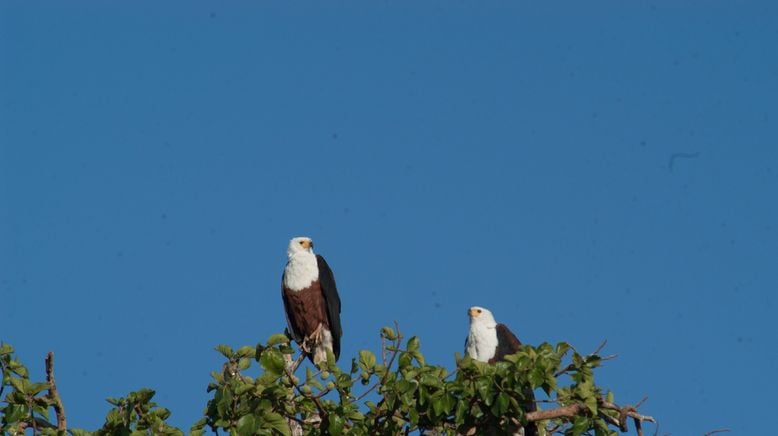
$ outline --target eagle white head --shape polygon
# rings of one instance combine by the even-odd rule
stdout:
[[[307,288],[311,283],[317,279],[319,273],[317,263],[316,256],[313,252],[313,241],[308,237],[294,237],[290,241],[287,251],[288,261],[286,266],[283,280],[285,285],[292,290],[301,290]]]
[[[313,254],[313,241],[308,237],[293,237],[290,241],[287,251],[287,256],[290,258],[299,253],[303,253],[304,252],[308,253]]]
[[[466,353],[471,357],[477,360],[485,362],[492,358],[495,354],[498,343],[496,328],[497,324],[491,312],[483,307],[474,306],[468,309],[468,313],[470,321],[470,327],[465,349]]]
[[[474,306],[470,308],[469,307],[468,312],[470,321],[471,329],[476,328],[495,328],[497,324],[492,314],[489,310],[482,307]]]

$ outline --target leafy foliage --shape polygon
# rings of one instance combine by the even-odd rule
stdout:
[[[441,366],[427,364],[420,350],[420,339],[414,336],[406,341],[396,328],[385,327],[381,331],[380,356],[369,350],[361,350],[345,370],[336,365],[332,356],[320,367],[305,366],[296,371],[303,356],[294,357],[294,350],[285,334],[272,335],[265,344],[234,349],[224,344],[215,348],[226,360],[220,371],[214,371],[207,389],[212,395],[205,408],[204,417],[190,428],[191,435],[200,435],[208,431],[224,431],[238,435],[400,434],[417,431],[422,434],[510,434],[527,425],[537,425],[547,433],[611,435],[626,429],[626,409],[613,405],[613,395],[594,384],[594,371],[603,361],[598,354],[581,355],[566,343],[525,346],[502,362],[491,365],[456,355],[456,369],[452,372]],[[13,389],[3,400],[0,431],[19,435],[32,426],[38,434],[56,434],[55,426],[49,423],[50,398],[43,394],[49,385],[29,382],[26,369],[12,356],[13,348],[2,344],[0,356],[3,374],[2,389]],[[107,400],[114,407],[108,412],[104,426],[93,433],[70,429],[72,435],[180,435],[182,431],[166,424],[170,411],[153,403],[154,390],[142,389],[123,398]],[[549,405],[547,410],[527,414],[528,388],[546,394],[540,404]]]
[[[92,434],[100,436],[119,435],[138,435],[149,434],[169,436],[183,436],[183,431],[170,426],[165,421],[170,415],[170,411],[162,407],[158,407],[156,403],[151,401],[156,392],[149,389],[141,389],[130,393],[124,398],[107,398],[108,403],[114,406],[107,414],[103,427]],[[88,434],[88,432],[81,432],[81,434]]]

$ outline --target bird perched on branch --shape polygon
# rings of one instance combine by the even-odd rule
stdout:
[[[341,304],[333,273],[323,257],[313,253],[313,241],[307,237],[294,237],[290,242],[287,251],[288,261],[285,267],[282,279],[282,296],[290,335],[314,364],[318,365],[327,360],[327,349],[331,350],[337,360],[340,353],[340,340],[342,333],[340,318]]]
[[[492,364],[504,359],[505,355],[510,355],[519,351],[521,343],[508,327],[503,324],[496,322],[491,312],[484,308],[475,306],[468,309],[470,324],[469,334],[466,340],[465,347],[465,353],[475,360]],[[530,386],[525,386],[524,391],[525,400],[524,405],[524,413],[537,410],[533,391]],[[524,436],[536,436],[538,432],[536,425],[532,423],[524,429]]]

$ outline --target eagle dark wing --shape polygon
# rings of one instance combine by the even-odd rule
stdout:
[[[337,290],[334,274],[323,257],[319,255],[316,255],[318,269],[319,271],[319,281],[326,304],[327,313],[330,329],[333,339],[333,352],[336,358],[339,358],[340,350],[340,339],[342,335],[342,329],[340,320],[341,302]]]
[[[514,354],[519,350],[521,343],[517,337],[503,324],[497,324],[496,327],[497,339],[498,345],[494,356],[491,360],[496,361],[502,360],[507,355]]]
[[[518,338],[503,324],[497,324],[496,328],[498,344],[495,356],[488,362],[493,363],[503,359],[507,355],[513,354],[517,352],[522,344]],[[525,399],[522,405],[525,412],[531,412],[537,410],[533,389],[529,385],[524,387],[523,391]],[[531,423],[525,427],[525,436],[538,436],[537,424]]]

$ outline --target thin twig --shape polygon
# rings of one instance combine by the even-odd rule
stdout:
[[[312,399],[317,407],[319,411],[320,415],[326,415],[326,412],[323,407],[318,397],[312,395],[303,393],[299,386],[293,380],[294,376],[285,365],[284,370],[286,374],[294,388],[301,396]]]
[[[603,419],[610,424],[615,426],[620,427],[620,425],[619,420],[605,413],[600,411],[599,416]]]
[[[67,428],[67,422],[64,407],[56,385],[54,373],[54,354],[50,351],[47,355],[45,362],[46,366],[46,376],[49,388],[48,398],[54,402],[53,407],[57,417],[57,427],[58,431],[65,431]]]
[[[306,356],[306,354],[304,350],[300,350],[301,352],[300,356],[294,361],[289,369],[292,373],[295,373],[298,368],[299,367]]]
[[[1,361],[0,359],[0,374],[4,374],[5,372],[5,370],[2,359]],[[5,385],[1,383],[0,384],[0,399],[2,399],[2,394],[4,390]]]
[[[633,418],[634,425],[635,425],[638,436],[644,436],[644,435],[641,424],[641,420],[640,420],[637,418]]]
[[[581,355],[572,345],[570,347],[574,352],[580,355],[585,359],[589,357],[597,355],[605,347],[607,343],[607,338],[591,353],[585,356]],[[576,368],[572,363],[560,370],[555,373],[555,377],[558,377]],[[611,355],[600,357],[600,361],[605,361],[613,359],[619,356],[616,354],[611,354]],[[563,355],[567,353],[567,350]]]
[[[384,335],[382,333],[381,338],[381,348],[382,362],[385,367],[386,365],[386,350],[385,341],[386,339]]]
[[[34,415],[34,410],[31,405],[30,408],[30,416],[33,432],[33,436],[37,435],[38,433],[37,423],[36,418]]]
[[[709,436],[718,433],[731,432],[731,429],[727,428],[722,428],[720,429],[715,429],[705,433],[703,436]]]
[[[605,339],[594,352],[590,353],[590,355],[595,355],[599,353],[606,345],[608,341]]]

